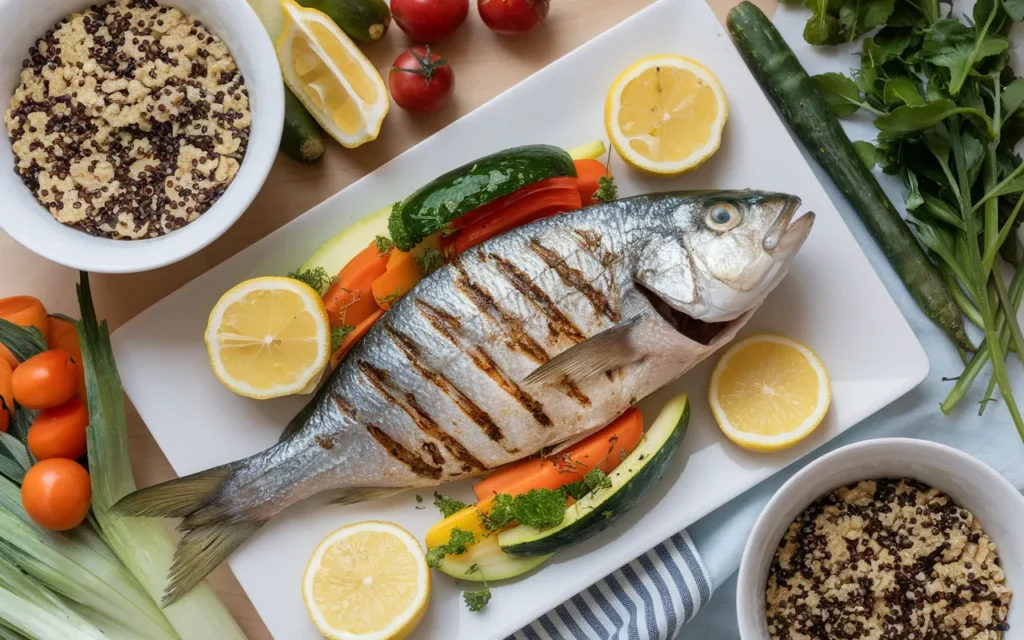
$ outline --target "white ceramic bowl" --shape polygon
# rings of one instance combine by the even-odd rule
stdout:
[[[175,7],[195,17],[225,42],[241,71],[249,93],[252,116],[249,144],[238,174],[227,190],[205,214],[183,228],[161,237],[134,241],[119,241],[95,237],[55,221],[15,173],[11,143],[4,126],[0,126],[0,228],[28,249],[52,261],[74,268],[96,272],[119,273],[146,271],[176,262],[206,247],[236,222],[253,200],[265,181],[277,153],[283,125],[284,97],[282,78],[272,42],[246,0],[161,0],[161,4]],[[0,112],[5,112],[18,83],[22,63],[34,42],[62,18],[95,3],[88,0],[0,0],[4,16],[0,23]]]
[[[946,446],[922,440],[892,438],[871,440],[843,447],[812,462],[781,487],[760,515],[749,537],[741,560],[737,590],[737,613],[741,640],[768,640],[765,593],[770,564],[778,544],[787,528],[810,503],[835,489],[864,479],[893,478],[912,478],[943,491],[962,507],[973,513],[996,546],[1009,586],[1017,592],[1010,607],[1008,619],[1010,630],[1004,634],[1004,640],[1020,640],[1024,635],[1024,497],[995,470],[973,457]]]

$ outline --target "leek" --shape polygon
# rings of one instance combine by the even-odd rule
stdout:
[[[135,577],[155,602],[163,595],[167,571],[173,558],[174,545],[161,524],[155,520],[117,517],[110,512],[117,500],[136,490],[130,462],[122,388],[113,355],[106,322],[97,322],[87,274],[83,272],[78,290],[81,318],[77,329],[84,362],[90,421],[88,432],[88,451],[93,489],[92,508],[102,536],[124,565]],[[207,584],[204,583],[162,611],[179,636],[187,640],[246,640],[234,619]]]

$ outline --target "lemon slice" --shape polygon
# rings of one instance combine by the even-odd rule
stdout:
[[[609,89],[605,106],[605,125],[613,147],[625,161],[639,169],[660,174],[674,175],[694,169],[716,152],[720,145],[722,132],[728,115],[728,105],[724,90],[712,72],[697,61],[677,55],[657,55],[640,60],[620,74]]]
[[[786,448],[804,439],[817,428],[830,406],[831,394],[828,375],[823,364],[810,348],[800,342],[782,335],[764,334],[749,337],[734,344],[724,353],[713,371],[709,387],[709,403],[714,416],[724,434],[735,443],[745,448],[758,451],[774,451]]]
[[[412,535],[398,525],[380,521],[365,521],[340,528],[332,533],[317,547],[307,565],[303,578],[303,599],[314,623],[324,637],[334,640],[380,640],[406,638],[422,620],[429,601],[431,588],[430,575],[421,547]]]
[[[224,294],[210,314],[205,339],[214,373],[222,383],[236,393],[252,398],[263,399],[298,393],[326,367],[330,353],[330,327],[326,310],[320,296],[306,284],[290,278],[278,277],[262,277],[243,282]]]
[[[381,76],[350,38],[325,14],[317,10],[303,7],[292,0],[281,0],[285,18],[285,26],[277,42],[277,51],[285,82],[327,132],[345,147],[353,148],[375,139],[390,108],[390,100]]]

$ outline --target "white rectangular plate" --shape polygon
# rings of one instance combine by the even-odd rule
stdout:
[[[126,390],[178,474],[184,475],[253,454],[273,444],[304,401],[298,397],[260,403],[235,396],[220,385],[211,372],[202,338],[208,314],[222,293],[245,278],[289,272],[333,234],[364,215],[401,198],[441,172],[502,148],[529,143],[549,143],[568,147],[604,136],[602,112],[606,90],[617,73],[642,56],[672,52],[701,60],[720,78],[730,99],[730,117],[721,151],[701,169],[680,178],[656,179],[615,166],[622,195],[685,188],[757,188],[795,193],[820,217],[788,277],[752,321],[746,332],[780,331],[812,345],[830,370],[834,400],[826,422],[806,443],[778,454],[750,454],[728,443],[714,424],[705,402],[708,363],[641,405],[650,420],[667,394],[687,390],[693,399],[693,418],[682,452],[663,480],[629,516],[599,536],[558,556],[529,577],[498,586],[485,612],[468,613],[459,597],[461,586],[435,572],[433,601],[415,638],[502,638],[835,436],[916,386],[928,374],[929,362],[920,345],[707,5],[695,0],[662,0],[528,79],[148,309],[114,335],[114,347]],[[368,518],[400,523],[421,539],[438,515],[433,507],[418,509],[412,491],[388,500],[346,507],[330,506],[321,497],[299,504],[272,521],[234,555],[229,564],[273,635],[280,640],[313,640],[320,637],[306,615],[300,592],[301,575],[310,553],[324,536],[339,526]],[[467,481],[443,489],[468,501],[472,495]]]

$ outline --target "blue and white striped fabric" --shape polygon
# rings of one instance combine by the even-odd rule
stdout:
[[[676,636],[682,624],[689,621],[710,599],[713,588],[709,575],[689,535],[684,530],[652,549],[513,635],[509,640],[668,640]]]

